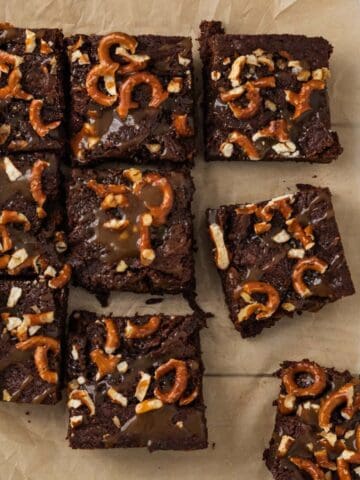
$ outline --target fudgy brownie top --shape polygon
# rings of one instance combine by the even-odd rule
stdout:
[[[1,398],[5,401],[32,403],[54,403],[60,398],[59,387],[60,357],[61,341],[66,314],[67,292],[63,290],[53,290],[43,281],[8,281],[0,281],[0,310],[1,326],[0,349],[0,378]]]
[[[191,201],[193,192],[193,184],[189,174],[179,171],[142,171],[132,168],[125,170],[73,170],[67,205],[70,230],[69,241],[71,248],[70,261],[74,268],[74,273],[77,281],[91,290],[108,291],[114,289],[145,291],[152,289],[170,291],[187,287],[192,281],[193,274]]]
[[[119,317],[100,317],[88,312],[76,312],[71,316],[68,344],[67,372],[69,383],[69,394],[70,424],[69,433],[70,443],[73,448],[99,448],[148,446],[149,450],[162,449],[190,449],[206,447],[206,428],[202,395],[202,365],[200,357],[199,330],[203,325],[203,320],[196,316],[136,316],[131,318]]]
[[[261,332],[264,327],[270,326],[284,314],[291,315],[304,310],[317,311],[326,303],[354,293],[354,289],[344,254],[331,200],[330,191],[326,188],[319,188],[308,185],[298,185],[299,192],[256,204],[223,206],[216,210],[208,210],[208,217],[210,234],[214,244],[215,261],[220,272],[232,320],[243,336],[250,336]]]
[[[0,28],[0,60],[2,74],[0,80],[0,149],[4,152],[49,150],[59,149],[63,145],[64,135],[63,121],[64,107],[63,80],[63,36],[61,31],[57,29],[37,29],[33,30],[9,27]]]
[[[175,162],[191,162],[194,154],[193,102],[192,93],[192,66],[191,39],[186,37],[168,37],[148,35],[133,37],[123,33],[117,32],[105,36],[91,35],[77,35],[66,40],[71,72],[71,130],[74,134],[71,143],[75,163],[87,163],[109,157],[114,157],[134,160],[141,163],[156,160]]]
[[[284,362],[277,375],[282,381],[280,395],[276,403],[277,411],[275,427],[269,448],[264,453],[264,460],[276,480],[305,479],[353,479],[358,478],[360,458],[360,416],[359,412],[360,400],[360,385],[358,377],[354,377],[347,371],[341,372],[328,368],[324,368],[308,360],[297,362]]]
[[[224,35],[219,24],[210,22],[202,25],[201,52],[204,64],[206,105],[205,126],[206,124],[208,157],[216,159],[278,160],[291,159],[327,162],[336,157],[341,151],[336,134],[330,130],[330,117],[327,93],[327,81],[330,76],[329,63],[332,47],[327,40],[320,37],[309,38],[301,35]]]
[[[62,218],[62,214],[58,204],[59,188],[59,159],[56,154],[47,152],[38,153],[16,154],[1,157],[0,162],[0,240],[1,244],[0,261],[0,276],[13,275],[35,276],[35,274],[46,272],[46,276],[53,277],[61,268],[62,264],[58,255],[64,252],[66,245],[64,234],[60,229]]]

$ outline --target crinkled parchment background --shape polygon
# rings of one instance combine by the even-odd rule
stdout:
[[[202,335],[203,354],[206,367],[205,392],[210,442],[215,442],[215,447],[202,452],[186,453],[159,452],[149,455],[146,450],[72,451],[66,444],[66,410],[64,402],[54,407],[33,407],[0,404],[0,476],[1,480],[126,479],[194,479],[200,476],[211,479],[244,479],[261,480],[271,478],[260,459],[271,432],[274,412],[271,403],[278,389],[277,381],[269,376],[283,359],[298,359],[308,356],[321,363],[360,372],[360,341],[359,294],[328,306],[316,314],[308,313],[290,320],[284,320],[255,339],[242,340],[228,319],[218,278],[211,261],[204,225],[204,208],[230,202],[261,200],[285,193],[299,182],[327,185],[332,189],[337,217],[353,279],[358,290],[360,277],[359,207],[360,185],[360,0],[58,0],[0,0],[0,19],[25,27],[61,27],[66,34],[117,31],[132,33],[150,33],[191,35],[195,40],[201,19],[218,19],[223,21],[229,33],[300,33],[325,36],[335,47],[332,62],[331,98],[333,122],[346,152],[332,165],[305,165],[293,163],[231,163],[205,164],[199,155],[194,173],[197,190],[194,207],[196,218],[198,299],[202,307],[216,314]],[[136,312],[155,312],[157,308],[174,313],[185,312],[188,308],[182,299],[168,297],[161,305],[145,306],[145,296],[118,294],[113,296],[107,310],[120,314],[132,314]],[[102,311],[97,301],[80,289],[73,289],[69,308],[87,308]]]

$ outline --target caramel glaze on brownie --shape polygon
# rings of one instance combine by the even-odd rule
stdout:
[[[207,434],[202,393],[202,378],[203,368],[200,356],[199,330],[204,324],[202,318],[196,315],[180,316],[150,315],[130,317],[98,317],[93,313],[81,311],[71,315],[67,354],[68,404],[70,415],[69,437],[71,448],[149,447],[149,451],[163,449],[190,450],[207,447]]]
[[[330,478],[338,480],[347,480],[359,478],[360,452],[360,385],[358,377],[353,377],[348,371],[340,372],[332,368],[324,368],[308,360],[297,362],[284,362],[276,375],[282,380],[280,394],[276,402],[277,410],[274,432],[269,447],[264,453],[264,459],[275,480],[311,479],[324,480]]]
[[[1,325],[0,348],[0,388],[1,400],[14,402],[52,404],[57,402],[61,397],[62,378],[61,369],[61,358],[67,303],[67,289],[51,289],[45,280],[18,281],[0,280],[0,321]]]
[[[17,276],[34,277],[39,273],[44,274],[47,268],[51,266],[50,277],[60,271],[63,265],[62,256],[66,248],[65,236],[62,227],[63,216],[59,204],[59,188],[60,180],[59,163],[60,159],[57,154],[49,152],[11,154],[1,157],[0,162],[0,232],[2,249],[0,255],[0,277]]]
[[[292,316],[303,311],[317,311],[327,303],[354,293],[354,288],[344,254],[332,204],[330,191],[326,188],[319,188],[308,185],[298,185],[299,191],[293,195],[287,195],[257,204],[250,204],[223,206],[215,210],[208,210],[207,215],[210,232],[214,245],[214,256],[222,281],[231,319],[243,337],[253,336],[260,333],[265,327],[270,327],[284,315]]]
[[[332,47],[326,40],[320,37],[309,38],[301,35],[225,35],[220,22],[202,22],[201,26],[200,51],[204,67],[204,122],[206,159],[211,160],[290,160],[326,163],[337,157],[342,151],[336,133],[331,130],[329,106],[327,94],[327,81],[330,75],[329,63]]]
[[[70,122],[72,155],[74,164],[87,165],[91,163],[103,161],[110,157],[123,159],[128,162],[143,163],[155,162],[162,163],[191,164],[195,151],[193,109],[193,82],[192,47],[191,38],[142,35],[134,37],[117,31],[104,36],[92,35],[76,35],[66,40],[71,76],[71,115]]]
[[[68,191],[67,207],[70,231],[69,236],[70,258],[76,283],[95,293],[105,293],[114,290],[160,293],[178,293],[192,291],[194,287],[193,241],[191,203],[194,188],[190,175],[181,171],[141,171],[136,169],[78,170],[74,169]]]

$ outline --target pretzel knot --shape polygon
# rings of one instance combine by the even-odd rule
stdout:
[[[148,84],[151,88],[151,99],[148,105],[150,107],[156,108],[168,98],[168,92],[163,90],[163,88],[159,80],[153,75],[147,72],[138,72],[129,77],[121,84],[119,93],[120,99],[117,109],[119,117],[123,119],[127,117],[129,109],[138,108],[138,103],[132,101],[132,92],[135,87],[141,84]]]
[[[22,90],[20,83],[22,76],[19,66],[22,62],[22,58],[4,51],[0,50],[0,59],[1,71],[8,73],[7,65],[13,66],[13,69],[8,76],[7,83],[6,85],[0,88],[0,99],[8,99],[14,97],[20,99],[26,100],[30,100],[33,98],[32,95]]]
[[[57,372],[49,370],[48,359],[48,351],[52,351],[54,354],[58,354],[60,351],[60,342],[52,337],[40,336],[35,336],[23,341],[18,343],[14,346],[19,350],[24,351],[31,349],[35,349],[34,358],[35,365],[38,371],[40,378],[46,382],[51,383],[57,383],[58,380],[58,376]]]
[[[319,426],[323,429],[327,431],[331,428],[331,418],[332,414],[336,408],[345,403],[348,408],[353,407],[354,397],[354,383],[347,383],[337,390],[329,394],[325,400],[320,407],[318,416],[318,420]],[[350,417],[356,412],[353,412],[352,415],[349,415]]]
[[[109,95],[104,93],[99,90],[98,85],[99,79],[108,76],[113,78],[118,68],[118,64],[114,63],[110,64],[105,63],[96,65],[91,69],[86,78],[86,88],[89,95],[95,102],[103,106],[109,107],[113,105],[117,99],[117,94],[113,95]]]
[[[146,67],[149,57],[146,55],[135,55],[137,44],[136,39],[124,33],[116,32],[103,37],[99,42],[98,51],[99,64],[95,65],[88,74],[86,80],[86,88],[89,95],[94,101],[101,105],[108,107],[113,105],[117,99],[115,77],[115,73],[126,74],[133,73]],[[115,54],[129,63],[126,64],[120,63],[112,58],[110,50],[116,45],[120,46],[115,50]],[[110,95],[105,94],[99,90],[98,85],[100,78],[104,79],[106,89],[109,91]],[[109,81],[109,87],[106,85]]]
[[[172,387],[169,391],[163,392],[159,386],[155,388],[154,393],[155,397],[162,401],[163,403],[170,404],[177,402],[182,396],[186,389],[188,381],[189,376],[187,366],[185,361],[173,359],[170,359],[167,363],[163,364],[156,369],[155,374],[155,378],[158,382],[163,376],[172,371],[175,371],[175,374]]]
[[[303,84],[299,93],[294,92],[290,90],[285,90],[286,101],[293,105],[295,109],[292,119],[295,120],[301,116],[304,113],[312,108],[310,104],[311,95],[314,90],[321,90],[325,89],[325,82],[320,80],[315,80],[313,79]]]
[[[326,480],[325,474],[324,473],[321,469],[320,467],[319,467],[310,460],[308,459],[297,457],[289,457],[289,460],[301,470],[302,470],[309,474],[312,479],[313,480]]]
[[[247,282],[242,285],[238,295],[242,297],[248,304],[248,305],[242,308],[238,314],[237,321],[241,322],[248,319],[252,315],[256,313],[256,319],[260,320],[268,318],[276,311],[280,303],[280,296],[276,289],[271,285],[267,283],[253,281],[255,282]],[[255,294],[253,293],[266,294],[267,296],[267,301],[265,304],[255,301],[251,298],[251,294]]]
[[[303,277],[304,273],[308,270],[315,271],[322,274],[326,271],[328,266],[326,262],[314,256],[313,256],[298,261],[293,271],[292,276],[292,281],[294,290],[302,297],[304,298],[308,297],[312,295],[312,293],[308,286],[304,283]]]
[[[134,37],[132,37],[124,33],[119,32],[115,32],[105,36],[100,40],[98,48],[98,55],[100,63],[112,65],[115,63],[110,54],[110,49],[115,45],[119,45],[134,54],[137,46],[137,42]]]
[[[142,181],[134,184],[134,194],[137,196],[141,196],[142,192],[145,187],[149,185],[154,188],[158,188],[162,192],[163,196],[161,204],[157,206],[152,206],[146,201],[144,201],[145,206],[149,211],[152,217],[152,222],[154,226],[158,226],[164,224],[167,216],[171,210],[173,205],[174,197],[173,191],[172,187],[167,179],[158,174],[154,173],[149,173],[144,176],[143,177]]]
[[[312,396],[316,396],[323,392],[326,386],[326,373],[320,366],[312,362],[306,361],[301,361],[285,369],[282,375],[282,380],[288,395],[294,395],[295,397]],[[302,373],[310,374],[313,379],[313,383],[309,386],[303,387],[299,386],[296,381],[296,376]]]
[[[229,134],[228,141],[231,143],[236,143],[243,150],[250,160],[260,160],[261,156],[253,142],[245,135],[235,129],[234,131]]]

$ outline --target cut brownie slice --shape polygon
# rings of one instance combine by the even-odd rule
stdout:
[[[53,276],[61,269],[62,264],[58,254],[63,252],[66,246],[63,232],[59,231],[62,216],[59,204],[59,158],[55,153],[43,152],[11,155],[0,158],[0,240],[1,244],[0,261],[0,276],[17,275],[34,276],[39,273]]]
[[[309,38],[301,35],[225,35],[220,22],[202,22],[201,27],[200,51],[204,67],[204,90],[205,94],[204,107],[204,123],[207,160],[294,160],[326,163],[337,157],[342,152],[336,132],[331,131],[329,107],[327,92],[327,81],[330,75],[328,62],[333,48],[326,40],[320,37]]]
[[[1,65],[0,100],[0,149],[4,152],[19,152],[61,149],[64,143],[64,128],[63,124],[64,110],[63,75],[64,66],[63,43],[63,36],[61,31],[57,29],[36,29],[32,30],[3,26],[0,30],[0,61]]]
[[[191,38],[144,35],[132,37],[124,33],[115,32],[104,36],[92,35],[77,35],[66,40],[71,73],[71,126],[72,138],[71,142],[74,164],[88,164],[95,161],[103,161],[110,157],[141,163],[147,163],[151,161],[179,163],[191,163],[195,152],[193,115],[192,48]]]
[[[360,383],[358,377],[354,377],[347,371],[339,372],[331,368],[324,368],[308,360],[297,362],[284,362],[277,375],[282,381],[280,394],[276,402],[277,412],[274,431],[269,447],[264,453],[264,459],[275,480],[311,479],[322,480],[332,479],[347,480],[359,478],[360,452]]]
[[[198,315],[178,316],[136,316],[131,318],[119,317],[98,317],[92,313],[81,311],[73,314],[70,320],[67,361],[67,374],[69,382],[69,394],[68,407],[70,411],[69,439],[72,448],[149,447],[150,451],[159,449],[192,450],[207,447],[207,433],[202,392],[203,367],[201,362],[199,331],[204,322]]]
[[[291,315],[305,311],[317,311],[325,304],[354,293],[354,288],[344,254],[331,200],[330,191],[326,188],[319,188],[308,185],[298,185],[299,190],[296,194],[288,195],[257,204],[223,206],[216,210],[208,210],[207,215],[210,234],[215,246],[214,251],[215,259],[221,278],[232,321],[243,337],[253,336],[261,332],[263,328],[272,326],[282,315]]]
[[[95,293],[106,293],[112,290],[159,293],[175,293],[191,291],[194,286],[194,275],[191,202],[194,188],[190,175],[181,171],[142,172],[132,168],[125,170],[73,170],[67,201],[67,208],[70,231],[69,236],[69,244],[71,248],[70,261],[73,267],[75,281],[80,285]]]
[[[44,280],[25,281],[21,280],[17,281],[0,280],[0,318],[1,324],[0,351],[0,381],[1,399],[5,401],[28,403],[54,404],[60,399],[61,383],[60,367],[61,363],[61,346],[66,315],[67,301],[67,289],[51,289]]]

